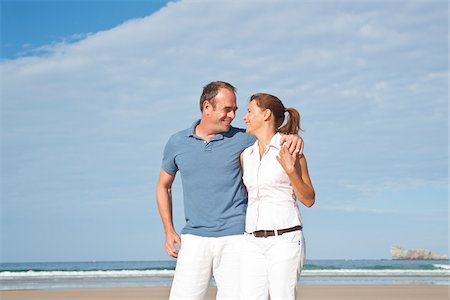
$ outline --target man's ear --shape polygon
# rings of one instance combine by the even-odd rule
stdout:
[[[209,113],[209,111],[212,107],[211,103],[207,100],[206,99],[203,103],[203,112],[208,113]]]

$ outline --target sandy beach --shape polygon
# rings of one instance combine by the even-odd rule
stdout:
[[[366,285],[362,286],[358,285],[311,285],[300,287],[297,299],[306,300],[323,300],[327,299],[340,300],[412,300],[416,299],[437,300],[449,300],[449,286],[443,285]],[[169,288],[161,287],[151,287],[147,288],[112,288],[104,289],[100,288],[86,289],[44,290],[28,290],[0,291],[0,299],[5,300],[44,300],[59,299],[70,300],[81,299],[85,300],[124,299],[146,300],[149,299],[168,299],[169,292]],[[211,300],[215,299],[216,288],[210,288],[207,299]]]

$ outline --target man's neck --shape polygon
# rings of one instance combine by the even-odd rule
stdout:
[[[214,136],[218,134],[218,133],[209,128],[207,127],[209,127],[204,120],[201,120],[199,124],[196,126],[195,130],[195,134],[200,137],[207,141],[211,140]]]

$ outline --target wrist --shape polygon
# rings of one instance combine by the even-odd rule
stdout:
[[[295,167],[289,167],[285,169],[285,173],[286,172],[288,176],[294,175],[296,172]]]
[[[166,228],[165,231],[166,236],[169,235],[177,234],[176,233],[176,232],[174,228],[172,227],[168,228]]]

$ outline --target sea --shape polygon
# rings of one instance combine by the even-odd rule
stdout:
[[[171,286],[175,267],[175,261],[106,261],[104,262],[46,262],[24,263],[0,263],[0,290],[52,289],[112,287],[162,287]],[[338,285],[415,284],[450,285],[450,260],[331,260],[307,260],[299,281],[299,285]],[[213,278],[210,285],[216,285]]]

